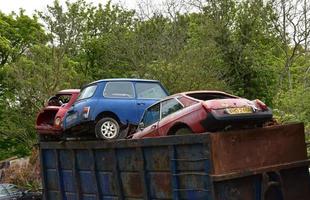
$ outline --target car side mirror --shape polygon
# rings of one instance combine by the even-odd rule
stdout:
[[[138,128],[141,130],[143,130],[145,127],[144,123],[142,122],[140,122]]]

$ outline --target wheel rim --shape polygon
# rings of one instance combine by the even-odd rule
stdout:
[[[114,122],[110,121],[106,121],[102,124],[101,129],[101,133],[104,138],[111,139],[116,137],[118,133],[117,123],[116,125]]]

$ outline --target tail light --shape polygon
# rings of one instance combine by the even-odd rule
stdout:
[[[59,117],[58,116],[55,120],[54,125],[58,127],[62,126],[61,125],[61,118]]]
[[[82,114],[85,119],[87,119],[89,116],[90,107],[84,107],[83,110]]]
[[[268,110],[268,108],[266,104],[265,104],[261,101],[257,99],[256,98],[255,103],[263,110]]]
[[[207,112],[211,112],[212,109],[208,107],[206,103],[202,103],[203,109],[204,107]]]

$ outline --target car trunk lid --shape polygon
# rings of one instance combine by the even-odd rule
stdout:
[[[40,112],[38,117],[36,123],[37,126],[48,125],[53,126],[56,115],[59,110],[60,107],[56,106],[50,106],[45,108]]]
[[[227,99],[219,99],[204,101],[203,104],[206,108],[213,110],[225,109],[236,108],[241,108],[246,107],[258,109],[253,102],[246,99],[236,98],[231,98]]]

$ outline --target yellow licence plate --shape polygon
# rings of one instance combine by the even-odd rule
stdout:
[[[227,108],[226,110],[228,114],[239,114],[252,113],[253,111],[254,110],[250,107],[239,107],[237,108]]]

